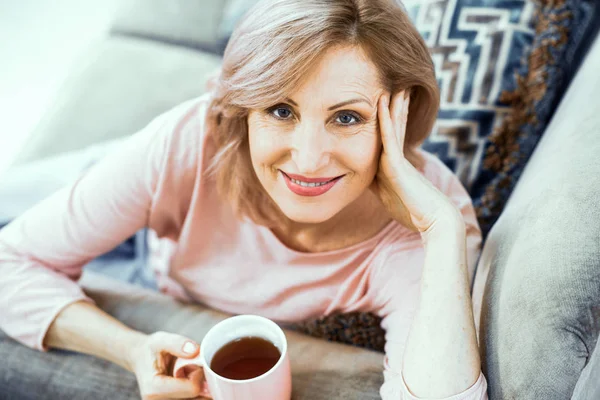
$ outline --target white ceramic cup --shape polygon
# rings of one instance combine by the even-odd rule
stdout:
[[[290,400],[292,391],[290,362],[287,347],[287,341],[284,333],[280,327],[272,321],[263,317],[252,315],[239,315],[221,321],[210,330],[201,342],[199,355],[192,359],[177,358],[173,373],[175,377],[186,377],[190,366],[199,366],[204,369],[205,380],[204,393],[209,395],[215,400]],[[210,366],[215,353],[229,342],[248,336],[259,337],[269,341],[277,347],[281,354],[280,358],[273,368],[264,374],[254,378],[245,380],[235,380],[222,377],[211,370]]]

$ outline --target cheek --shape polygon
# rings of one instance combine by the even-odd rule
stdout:
[[[363,135],[358,135],[350,140],[344,146],[344,163],[356,173],[366,180],[370,180],[375,174],[377,170],[379,162],[379,158],[381,150],[381,142],[375,134],[365,134]]]
[[[257,170],[266,166],[268,167],[281,157],[282,152],[284,152],[284,147],[280,142],[278,132],[272,125],[266,123],[259,118],[249,118],[248,123],[249,146],[252,163]]]
[[[367,151],[360,152],[360,155],[356,155],[356,161],[357,165],[360,169],[360,173],[367,179],[372,178],[375,174],[377,170],[379,158],[379,152],[374,146]]]

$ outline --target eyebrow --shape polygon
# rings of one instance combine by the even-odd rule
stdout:
[[[347,105],[363,102],[368,104],[368,105],[372,107],[372,104],[367,99],[361,98],[354,98],[356,99],[352,99],[341,102],[332,106],[327,109],[329,111],[337,109]],[[288,97],[286,100],[298,108],[298,104]]]

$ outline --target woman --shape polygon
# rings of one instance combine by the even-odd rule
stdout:
[[[165,376],[163,367],[173,356],[192,357],[199,351],[197,343],[178,335],[162,333],[147,335],[129,329],[93,305],[74,281],[87,261],[107,251],[145,226],[154,232],[153,251],[159,285],[164,292],[232,313],[256,313],[284,323],[338,312],[367,311],[381,315],[386,333],[385,382],[381,389],[382,398],[486,398],[486,381],[481,373],[469,289],[481,238],[470,199],[454,175],[434,157],[417,149],[433,125],[438,107],[438,93],[432,63],[425,45],[401,8],[390,0],[264,0],[254,7],[237,27],[226,50],[221,71],[208,94],[165,113],[102,160],[77,181],[41,203],[0,231],[1,328],[22,343],[37,349],[60,348],[101,356],[134,372],[144,398],[196,398],[203,374],[199,369],[184,380]],[[27,290],[13,290],[27,282]],[[105,346],[108,339],[117,346]]]

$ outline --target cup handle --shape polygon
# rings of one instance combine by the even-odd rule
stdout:
[[[192,359],[177,358],[173,370],[173,376],[176,378],[187,378],[191,373],[195,371],[199,368],[204,369],[203,363],[200,358],[200,355]],[[201,391],[200,396],[207,397],[212,399],[212,395],[210,393],[205,375],[203,373],[203,377],[201,385]]]

